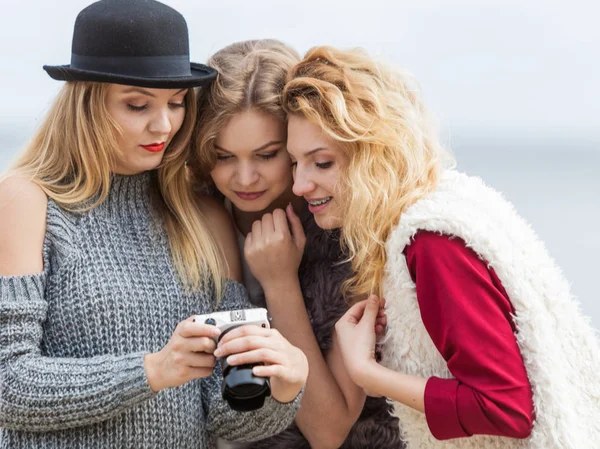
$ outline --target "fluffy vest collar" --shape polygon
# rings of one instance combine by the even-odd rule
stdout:
[[[414,284],[410,276],[403,251],[418,230],[427,230],[460,237],[496,271],[515,309],[516,336],[532,387],[536,418],[531,436],[524,440],[487,436],[478,436],[438,442],[430,433],[424,415],[401,404],[395,404],[396,415],[400,418],[400,427],[408,449],[458,449],[481,448],[580,449],[596,447],[600,442],[600,353],[597,336],[588,321],[580,312],[578,304],[569,291],[569,285],[535,233],[500,194],[488,187],[479,179],[448,170],[444,175],[437,189],[406,210],[386,243],[387,260],[383,289],[387,301],[388,333],[382,349],[383,364],[391,369],[414,375],[425,376],[452,377],[424,327],[419,313]]]

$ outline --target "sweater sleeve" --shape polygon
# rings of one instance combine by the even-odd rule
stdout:
[[[425,391],[425,414],[431,432],[438,439],[448,439],[479,434],[524,438],[530,434],[533,420],[532,393],[523,361],[514,335],[515,327],[511,316],[515,311],[496,274],[460,239],[428,232],[419,232],[405,251],[410,273],[416,285],[417,296],[423,322],[436,347],[444,358],[454,379],[429,378]]]
[[[202,380],[202,397],[204,402],[203,406],[208,417],[207,422],[207,429],[210,433],[230,441],[256,441],[279,433],[286,429],[293,421],[300,406],[302,392],[290,403],[280,403],[270,396],[266,398],[263,407],[257,410],[248,412],[239,412],[232,410],[223,398],[221,393],[222,371],[218,362],[211,376]],[[219,306],[220,311],[252,308],[247,292],[241,284],[230,280],[226,285],[223,298]]]
[[[84,359],[44,357],[41,353],[40,344],[43,334],[42,324],[46,317],[47,303],[44,297],[47,272],[34,275],[0,277],[0,427],[9,429],[35,431],[50,431],[87,425],[106,420],[154,396],[147,383],[142,352],[120,356],[108,355]]]

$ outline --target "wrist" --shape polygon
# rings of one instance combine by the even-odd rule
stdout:
[[[155,393],[160,391],[164,388],[161,384],[160,377],[160,372],[157,368],[158,362],[158,353],[149,353],[144,356],[144,367],[146,374],[146,378],[147,382],[150,387]]]
[[[377,388],[377,384],[378,372],[381,367],[375,360],[372,360],[367,363],[363,364],[355,369],[351,375],[352,379],[358,386],[369,391],[376,392]]]
[[[277,277],[261,281],[261,286],[268,300],[269,295],[279,295],[283,293],[289,293],[293,289],[299,289],[299,282],[297,272],[292,274],[285,274],[277,276]]]
[[[302,389],[304,384],[293,385],[289,384],[284,387],[277,387],[272,384],[272,397],[278,402],[284,404],[294,401]]]

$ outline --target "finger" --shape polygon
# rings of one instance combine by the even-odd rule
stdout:
[[[371,295],[368,299],[366,305],[364,309],[364,313],[359,321],[359,325],[369,325],[372,329],[375,325],[379,309],[380,299],[375,295]]]
[[[273,217],[271,213],[267,213],[262,216],[262,227],[263,233],[267,233],[272,234],[275,230],[275,229],[273,221]]]
[[[272,364],[282,364],[284,361],[284,356],[279,352],[269,348],[262,348],[232,355],[227,358],[227,363],[233,366],[237,365],[263,363]]]
[[[220,345],[214,353],[216,357],[223,357],[232,354],[236,354],[262,348],[270,348],[274,349],[275,346],[268,338],[260,336],[245,336],[228,342],[222,345]]]
[[[286,213],[281,209],[277,209],[273,211],[273,218],[274,228],[277,232],[281,232],[285,237],[292,237],[292,233],[290,231],[286,217]]]
[[[289,221],[291,227],[291,231],[294,241],[296,245],[299,249],[303,250],[306,243],[306,238],[302,224],[300,219],[295,213],[291,203],[286,207],[286,214]]]
[[[232,340],[246,336],[250,336],[253,335],[257,336],[268,337],[272,335],[272,330],[268,328],[264,328],[256,325],[244,325],[235,328],[227,332],[219,341],[219,347],[228,342]]]
[[[339,321],[348,322],[353,324],[357,324],[363,316],[365,308],[366,308],[368,300],[363,300],[353,305],[342,317]]]
[[[261,220],[257,220],[253,222],[251,231],[253,235],[253,240],[257,241],[257,242],[261,240],[262,238],[262,222]]]
[[[186,348],[189,352],[202,353],[206,353],[210,354],[214,353],[217,345],[214,339],[209,338],[205,337],[194,337],[186,339]]]
[[[180,336],[184,338],[202,337],[215,338],[219,336],[221,332],[219,328],[215,326],[206,324],[198,320],[196,316],[193,316],[179,323],[176,329],[176,333]]]
[[[380,317],[378,316],[376,320],[376,324],[379,325],[383,326],[383,327],[387,326],[387,318],[386,316]]]
[[[212,355],[204,353],[189,353],[185,360],[187,365],[194,368],[208,368],[212,370],[216,363],[216,358]]]
[[[207,367],[209,368],[190,368],[190,371],[188,376],[189,380],[204,378],[209,377],[211,376],[213,372],[213,368]]]
[[[284,378],[285,370],[283,366],[274,364],[275,365],[262,365],[256,366],[252,368],[252,372],[255,376],[260,377],[271,377]]]

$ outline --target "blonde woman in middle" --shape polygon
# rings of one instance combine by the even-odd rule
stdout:
[[[341,285],[351,274],[349,265],[345,263],[336,232],[325,232],[317,226],[305,200],[292,194],[291,161],[286,150],[287,120],[281,105],[281,96],[288,70],[299,61],[299,56],[293,49],[275,39],[237,42],[218,51],[207,63],[219,72],[216,82],[198,93],[199,119],[192,142],[195,146],[192,159],[188,163],[198,187],[212,189],[222,197],[235,222],[243,264],[243,278],[254,305],[267,306],[275,327],[293,344],[302,349],[309,359],[310,372],[300,411],[293,426],[277,436],[251,444],[253,449],[339,448],[356,449],[374,448],[389,449],[401,448],[397,419],[390,415],[390,407],[384,398],[368,398],[350,379],[345,371],[337,344],[332,336],[335,323],[349,308],[341,293]],[[227,335],[214,355],[227,356],[239,350]],[[377,324],[380,332],[386,322],[382,312]]]

